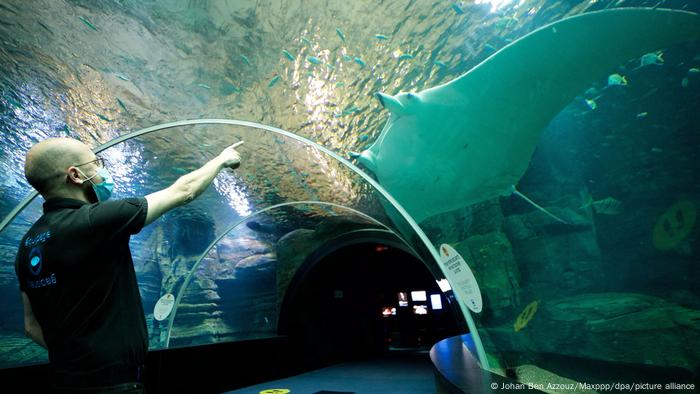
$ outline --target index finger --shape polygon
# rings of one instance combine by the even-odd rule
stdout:
[[[230,146],[230,148],[234,149],[243,144],[244,144],[244,141],[241,141],[237,142]]]

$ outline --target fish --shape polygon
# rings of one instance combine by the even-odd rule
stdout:
[[[38,24],[50,33],[53,34],[55,33],[48,27],[43,23],[41,21],[37,21]]]
[[[648,114],[648,112],[644,111],[646,112],[641,112],[636,115],[637,118],[642,118],[647,116]]]
[[[464,14],[464,12],[461,7],[457,4],[452,2],[451,7],[458,15]]]
[[[116,100],[118,104],[125,112],[129,113],[129,112],[126,107],[124,103],[118,98],[116,98]]]
[[[107,117],[101,114],[96,114],[96,115],[98,118],[107,122],[112,122],[110,121],[112,120]]]
[[[357,112],[361,112],[359,111],[361,110],[354,105],[352,105],[352,106],[348,108],[343,111],[343,114],[347,115],[348,114],[352,114]]]
[[[438,60],[434,61],[434,63],[435,64],[441,67],[446,68],[447,68],[447,64],[442,61]]]
[[[196,85],[200,87],[208,90],[212,88],[209,85],[201,83],[199,83]]]
[[[688,73],[700,73],[700,68],[695,67],[688,69]]]
[[[333,113],[334,117],[338,118],[346,115],[350,115],[362,111],[354,105],[352,105],[352,106],[344,110],[340,113]]]
[[[388,40],[388,37],[386,35],[380,34],[375,34],[375,38],[381,40]]]
[[[347,55],[343,55],[342,58],[343,61],[352,61],[353,59],[352,57]]]
[[[608,86],[612,86],[616,85],[625,86],[628,84],[626,77],[619,74],[615,73],[608,76]]]
[[[281,77],[280,75],[275,75],[269,82],[267,86],[270,88],[277,84]]]
[[[82,16],[78,16],[81,21],[87,26],[93,30],[96,31],[98,31],[98,29],[88,20],[84,17]]]
[[[608,197],[600,200],[594,201],[591,195],[588,200],[583,206],[578,209],[584,209],[592,206],[595,212],[599,214],[616,215],[621,213],[622,203],[618,200],[612,197]]]
[[[334,85],[337,87],[344,87],[345,85],[345,83],[343,82],[338,82]]]
[[[23,105],[18,101],[11,97],[6,97],[6,100],[15,107],[20,109],[24,109]]]
[[[129,77],[126,76],[126,75],[119,73],[114,73],[114,75],[120,79],[124,80],[125,81],[130,81]]]
[[[363,68],[365,67],[366,63],[359,58],[360,57],[355,57],[354,60],[354,62],[358,64]]]
[[[272,234],[279,230],[278,226],[274,226],[276,225],[271,223],[269,224],[259,222],[252,220],[246,222],[246,226],[251,230],[263,233]]]
[[[321,64],[322,62],[320,59],[314,56],[307,56],[307,61],[315,65]]]
[[[638,67],[643,67],[649,65],[661,65],[664,63],[663,54],[662,50],[657,52],[651,52],[644,55],[640,59],[640,66]]]
[[[0,3],[0,9],[3,9],[12,13],[16,15],[18,15],[18,12],[7,4],[4,4]]]
[[[599,90],[594,87],[591,87],[585,91],[584,94],[586,96],[594,96],[598,94],[599,92]]]
[[[288,51],[283,49],[282,52],[286,58],[290,60],[291,61],[295,61],[295,57],[289,52]]]
[[[414,56],[413,55],[404,53],[405,54],[401,54],[398,58],[399,61],[404,60],[409,60],[414,58]]]
[[[585,101],[588,106],[591,110],[593,110],[597,108],[597,104],[595,100],[593,99],[585,99]]]
[[[220,90],[221,94],[226,95],[230,95],[234,93],[241,93],[241,89],[232,83],[227,81],[221,85]]]
[[[518,18],[514,16],[512,17],[504,16],[495,23],[496,26],[501,29],[505,29],[509,28],[512,24],[516,24],[519,20]],[[553,32],[556,33],[556,27],[553,27]]]
[[[300,40],[306,44],[310,46],[312,45],[312,42],[306,38],[305,37],[301,37]]]
[[[245,64],[249,66],[251,65],[250,61],[247,56],[243,55],[240,55],[241,58]]]
[[[689,79],[686,77],[684,77],[681,81],[681,85],[683,88],[687,88],[689,85]]]
[[[341,29],[337,28],[336,27],[336,32],[337,34],[344,43],[345,41],[345,35]]]
[[[369,136],[365,134],[361,134],[358,138],[358,139],[360,142],[364,142],[368,140],[369,138]]]
[[[543,130],[573,99],[598,79],[633,58],[658,49],[700,40],[700,15],[688,11],[642,8],[619,8],[588,12],[565,18],[535,30],[505,46],[465,73],[446,83],[416,92],[404,92],[394,95],[378,92],[374,95],[383,108],[391,112],[387,122],[369,147],[355,157],[362,169],[374,176],[377,181],[408,213],[418,224],[432,216],[496,198],[513,196],[524,197],[516,188],[527,169]],[[610,37],[640,37],[633,40],[615,40]],[[547,210],[532,204],[539,210],[553,217]],[[586,45],[580,45],[581,37],[586,37]],[[444,174],[437,180],[435,174]]]
[[[653,147],[649,150],[654,153],[659,153],[663,152],[663,149],[657,147]]]

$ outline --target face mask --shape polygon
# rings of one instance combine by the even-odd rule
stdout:
[[[102,202],[108,200],[111,196],[114,185],[114,183],[111,175],[107,169],[103,167],[100,167],[95,175],[85,179],[85,180],[90,182],[98,200],[98,202]],[[95,184],[91,179],[98,175],[104,180],[100,184]],[[79,170],[84,177],[85,175],[83,172]]]

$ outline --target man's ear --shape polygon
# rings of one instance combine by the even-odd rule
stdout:
[[[79,170],[75,167],[72,166],[68,168],[68,172],[66,182],[81,185],[84,183],[84,179],[82,179],[82,175],[81,175]]]

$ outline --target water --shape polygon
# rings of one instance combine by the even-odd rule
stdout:
[[[442,1],[370,1],[318,3],[302,1],[187,2],[171,1],[130,2],[46,1],[0,4],[0,135],[0,170],[6,175],[0,183],[0,214],[2,218],[31,191],[23,176],[24,153],[33,143],[50,136],[74,136],[95,147],[125,133],[164,122],[198,118],[233,118],[273,125],[307,138],[343,157],[370,146],[382,130],[388,114],[372,96],[376,92],[420,91],[453,80],[512,41],[548,23],[584,12],[618,7],[649,6],[700,11],[700,4],[684,1],[506,1],[477,4]],[[700,204],[700,180],[697,174],[700,84],[700,45],[696,43],[664,49],[663,64],[639,67],[639,57],[610,71],[626,76],[629,85],[608,87],[605,74],[557,115],[544,132],[518,189],[551,211],[577,220],[575,226],[557,225],[517,197],[495,199],[424,221],[421,225],[434,245],[450,243],[471,260],[484,297],[485,311],[474,317],[495,370],[520,371],[522,380],[556,376],[589,383],[614,380],[612,376],[595,376],[589,363],[642,371],[626,380],[643,382],[646,369],[657,368],[663,381],[688,380],[700,365],[695,349],[700,348],[700,300],[697,225],[689,222],[692,209]],[[246,139],[244,165],[236,174],[227,174],[198,201],[133,238],[132,247],[147,314],[162,294],[178,291],[200,255],[217,236],[249,214],[276,203],[310,200],[331,201],[369,214],[414,243],[366,181],[322,153],[292,140],[241,127],[191,126],[150,134],[106,150],[105,156],[118,181],[118,196],[142,195],[163,188],[237,140]],[[339,222],[381,227],[346,209],[304,206],[273,209],[248,226],[242,223],[197,266],[193,287],[184,297],[190,306],[189,317],[174,326],[172,347],[274,335],[281,289],[300,261],[291,261],[282,272],[275,266],[285,254],[282,240],[300,236],[307,251],[314,250],[307,233],[323,223]],[[2,349],[0,367],[45,361],[45,354],[21,336],[21,313],[12,266],[5,263],[0,273]],[[2,234],[1,251],[7,263],[14,260],[15,242],[40,211],[37,203]],[[148,316],[152,349],[165,346],[165,327]],[[611,197],[621,203],[619,213],[596,212],[585,204]],[[526,306],[536,301],[539,308],[521,330],[515,332],[513,324]],[[559,358],[577,360],[578,368],[557,368]],[[688,233],[676,240],[671,233],[686,226]],[[260,292],[251,284],[257,281],[270,285]],[[529,364],[542,370],[530,374]]]

